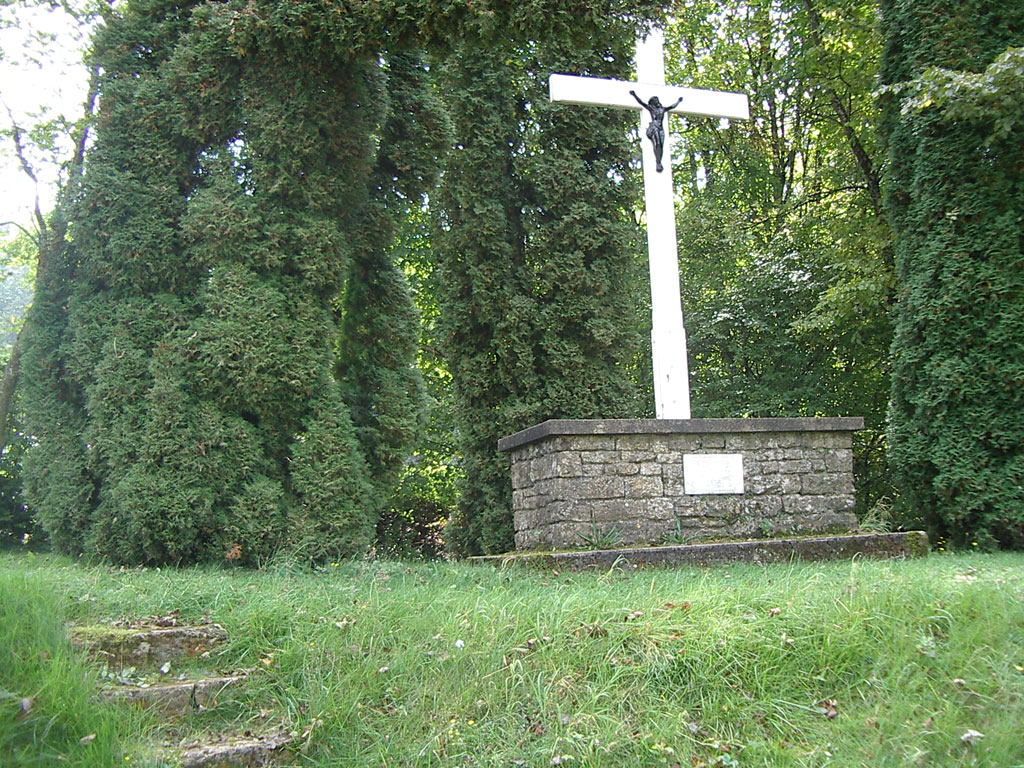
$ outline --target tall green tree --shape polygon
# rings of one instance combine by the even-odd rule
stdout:
[[[1020,75],[1003,55],[1007,48],[1024,45],[1024,5],[983,0],[952,4],[929,0],[882,2],[882,23],[886,44],[881,74],[887,89],[883,125],[888,144],[887,208],[894,232],[898,293],[889,433],[891,461],[906,507],[924,516],[932,533],[957,543],[1024,547],[1024,269],[1024,165],[1024,132],[1020,131]],[[951,77],[934,77],[936,67],[947,71]],[[964,88],[942,89],[943,82]]]
[[[363,235],[379,190],[370,184],[385,110],[376,109],[385,86],[376,57],[341,57],[323,46],[297,52],[290,43],[291,26],[270,27],[248,48],[234,40],[245,32],[235,9],[140,2],[110,20],[95,42],[95,57],[102,70],[97,137],[75,212],[75,239],[63,249],[64,260],[40,276],[42,299],[33,319],[32,417],[40,448],[25,466],[30,496],[58,547],[130,562],[180,562],[216,558],[231,552],[250,561],[284,547],[315,559],[351,554],[367,548],[374,532],[372,473],[335,372],[332,349],[340,334],[333,306],[349,271],[373,247]],[[411,363],[408,345],[394,350],[399,371]],[[380,438],[381,452],[401,450],[391,435]],[[269,25],[277,8],[266,5],[262,20]],[[358,338],[342,341],[351,358]]]
[[[317,561],[360,552],[370,544],[383,490],[392,481],[419,420],[422,386],[414,364],[415,316],[391,249],[398,223],[431,185],[447,130],[420,51],[450,48],[464,34],[485,50],[498,32],[528,41],[542,34],[551,17],[582,40],[603,21],[609,7],[579,2],[496,3],[484,8],[458,3],[374,3],[346,10],[331,2],[170,3],[165,0],[132,0],[112,10],[93,44],[99,102],[81,189],[67,202],[72,237],[59,239],[51,262],[40,266],[38,298],[29,321],[27,395],[32,432],[40,443],[25,467],[28,496],[59,549],[131,562],[189,562],[229,556],[253,562],[282,548]]]
[[[864,416],[868,428],[857,444],[859,502],[862,510],[887,491],[882,440],[888,388],[889,306],[892,291],[890,234],[881,207],[876,109],[871,95],[881,42],[874,24],[874,4],[857,0],[747,0],[732,2],[687,1],[668,31],[669,73],[673,81],[698,87],[746,92],[751,102],[751,119],[720,126],[717,120],[673,118],[678,133],[676,167],[681,278],[689,341],[695,416]]]
[[[438,251],[443,310],[440,326],[455,390],[455,424],[463,454],[465,478],[459,509],[447,535],[457,550],[467,553],[508,551],[514,545],[507,461],[495,448],[498,438],[548,418],[615,417],[633,415],[635,407],[630,367],[641,345],[638,314],[643,281],[637,258],[636,226],[630,217],[638,189],[631,163],[635,153],[627,138],[630,116],[549,104],[546,91],[547,74],[560,71],[599,76],[628,76],[633,45],[634,26],[619,19],[583,40],[574,26],[553,27],[542,42],[508,40],[486,51],[466,46],[445,68],[444,78],[458,138],[447,167],[438,200]]]

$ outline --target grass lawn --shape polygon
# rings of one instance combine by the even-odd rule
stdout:
[[[941,554],[914,561],[873,561],[578,574],[495,570],[461,563],[348,562],[313,573],[282,562],[260,573],[238,569],[129,570],[81,565],[68,559],[19,553],[0,555],[0,765],[154,766],[146,743],[187,739],[197,732],[285,727],[297,735],[299,766],[837,766],[1024,766],[1024,554]],[[226,628],[230,638],[206,663],[222,670],[255,669],[238,700],[171,725],[91,697],[99,672],[69,649],[64,622],[88,623],[165,614],[179,610],[183,620],[211,619]]]

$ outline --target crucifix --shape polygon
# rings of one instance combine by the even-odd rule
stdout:
[[[680,297],[670,145],[667,131],[661,123],[667,113],[738,119],[749,119],[747,95],[742,94],[666,86],[664,72],[664,33],[655,27],[643,38],[638,38],[636,56],[637,82],[556,74],[549,76],[550,98],[552,102],[637,110],[641,111],[641,129],[650,141],[643,141],[642,159],[652,303],[652,352],[657,419],[690,419],[690,409],[686,341]]]

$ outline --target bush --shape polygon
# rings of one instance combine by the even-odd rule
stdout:
[[[956,544],[1024,548],[1024,358],[1020,353],[1024,322],[1024,225],[1019,214],[1024,207],[1024,132],[997,130],[1007,116],[1003,111],[957,110],[928,100],[907,104],[896,98],[900,88],[889,88],[885,105],[890,181],[886,203],[893,227],[898,288],[889,433],[889,458],[905,515],[922,514],[933,536]],[[934,66],[980,73],[1010,45],[1024,44],[1024,5],[991,2],[949,3],[944,0],[891,0],[882,5],[887,44],[881,80],[890,85],[909,84]],[[1019,104],[1019,85],[1012,99]]]

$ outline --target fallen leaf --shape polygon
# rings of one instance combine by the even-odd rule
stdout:
[[[779,615],[781,612],[781,608],[777,607],[772,607],[774,608],[769,609],[768,613],[769,617],[773,617]]]
[[[820,705],[822,713],[829,720],[834,719],[838,714],[837,710],[838,702],[834,699],[822,701]]]
[[[79,745],[84,746],[90,743],[96,739],[97,735],[96,733],[92,733],[79,739]]]

